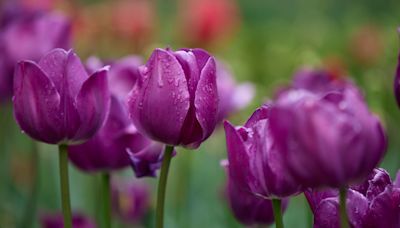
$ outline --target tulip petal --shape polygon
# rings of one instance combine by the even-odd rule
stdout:
[[[55,144],[61,141],[64,137],[59,130],[59,126],[63,124],[59,115],[60,111],[60,97],[54,85],[38,65],[29,61],[19,62],[16,68],[14,82],[14,115],[22,130],[26,132],[30,136],[35,139],[48,143]]]
[[[156,172],[161,166],[165,145],[147,140],[148,141],[147,145],[142,150],[138,151],[133,151],[129,147],[128,152],[131,162],[132,167],[135,173],[136,178],[148,176],[151,177],[156,177]]]
[[[385,190],[372,201],[369,207],[368,214],[367,213],[365,224],[371,227],[380,227],[395,228],[400,227],[400,189],[392,186],[388,186]]]
[[[91,137],[103,126],[105,119],[108,114],[110,103],[110,94],[109,94],[107,78],[108,67],[101,69],[93,74],[84,82],[80,91],[77,97],[77,108],[81,122],[82,123],[79,129],[75,135],[73,140],[86,140]]]
[[[227,150],[229,163],[229,179],[235,181],[235,185],[243,191],[248,192],[252,192],[253,186],[258,184],[257,178],[254,175],[251,170],[250,163],[249,164],[250,158],[248,152],[241,137],[233,125],[232,125],[227,121],[225,121],[224,124],[226,139]]]
[[[200,79],[198,83],[194,102],[195,106],[196,116],[199,123],[203,130],[203,141],[211,135],[216,125],[217,120],[218,104],[218,94],[216,82],[216,66],[214,58],[210,58],[207,62],[201,72]]]
[[[245,124],[245,127],[250,128],[254,126],[257,122],[263,119],[267,119],[269,116],[270,108],[268,105],[264,105],[260,107],[256,109],[256,110],[247,121]]]
[[[131,117],[136,127],[142,132],[152,139],[173,145],[179,144],[181,130],[190,106],[190,101],[187,83],[183,70],[176,58],[170,53],[161,49],[156,49],[150,58],[146,67],[141,70],[142,77],[131,92],[128,99]]]

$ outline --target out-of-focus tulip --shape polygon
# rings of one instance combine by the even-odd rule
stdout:
[[[224,124],[225,128],[229,165],[229,176],[232,181],[235,181],[235,185],[243,191],[266,198],[280,198],[289,196],[297,193],[300,189],[300,185],[294,181],[287,171],[284,165],[283,154],[279,151],[273,138],[271,136],[269,115],[270,117],[270,107],[263,106],[256,110],[243,127],[235,127],[228,122]]]
[[[283,152],[286,164],[292,176],[306,187],[320,187],[324,186],[335,187],[343,187],[353,182],[361,180],[367,176],[380,161],[386,151],[387,139],[379,119],[370,112],[359,90],[351,83],[347,81],[332,81],[325,76],[310,74],[300,79],[296,78],[293,87],[282,92],[277,96],[275,103],[270,112],[270,118],[271,134],[275,140],[278,148]]]
[[[61,213],[56,213],[58,214],[46,214],[40,217],[41,228],[63,228],[64,226],[63,217]],[[79,213],[75,213],[72,217],[72,227],[75,228],[95,228],[97,227],[94,221],[90,218]]]
[[[26,59],[37,60],[46,53],[55,48],[62,48],[66,49],[70,47],[70,24],[66,17],[60,14],[53,13],[49,14],[45,14],[22,18],[18,20],[6,27],[2,34],[2,40],[6,52],[11,61],[15,62]]]
[[[117,34],[130,39],[137,46],[146,44],[150,41],[155,31],[156,13],[156,8],[152,1],[146,0],[122,0],[113,2],[112,11],[112,24]]]
[[[87,140],[95,134],[102,126],[109,110],[110,97],[107,80],[107,68],[101,69],[89,76],[82,65],[78,56],[72,51],[66,51],[62,49],[55,49],[43,57],[38,63],[30,61],[20,61],[16,67],[14,79],[14,116],[23,131],[34,139],[51,144],[77,144]]]
[[[226,192],[229,204],[236,219],[245,225],[255,225],[259,224],[266,225],[270,224],[274,222],[274,216],[273,212],[272,201],[270,200],[246,191],[242,187],[241,189],[240,183],[236,183],[236,180],[228,177]],[[288,199],[284,198],[283,203],[282,210],[285,211],[287,207],[288,203]],[[224,160],[222,164],[227,170],[229,174],[229,166],[228,161]]]
[[[160,167],[161,163],[164,146],[141,135],[130,121],[124,101],[128,93],[132,88],[139,76],[138,67],[141,63],[141,58],[134,56],[130,56],[122,59],[110,62],[111,66],[108,74],[108,78],[111,95],[111,103],[109,115],[104,125],[93,138],[82,144],[69,147],[69,158],[79,168],[86,171],[108,171],[123,168],[131,164],[137,177],[148,176],[155,176],[156,170]],[[98,59],[93,57],[88,60],[87,68],[89,72],[93,72],[104,64]]]
[[[218,111],[218,122],[220,122],[230,114],[239,110],[245,107],[250,103],[253,98],[255,94],[255,89],[253,84],[249,83],[236,84],[231,72],[221,62],[217,62],[217,84],[219,100]]]
[[[375,64],[380,58],[383,53],[383,46],[382,33],[377,26],[371,25],[366,25],[357,29],[352,36],[349,48],[353,57],[358,64],[369,66]]]
[[[237,4],[235,0],[189,0],[187,1],[182,1],[181,12],[182,20],[183,24],[181,32],[187,42],[193,45],[205,46],[216,42],[231,36],[239,24],[239,14]]]
[[[395,228],[400,227],[400,191],[398,179],[393,184],[388,173],[382,169],[374,169],[365,181],[359,185],[352,186],[348,191],[346,203],[349,220],[351,227],[358,228],[367,228],[380,227]],[[314,190],[310,189],[305,192],[307,199],[314,214],[314,228],[340,228],[340,223],[338,215],[339,206],[338,191],[330,189],[322,191]]]
[[[170,50],[156,49],[151,56],[146,65],[140,68],[141,77],[134,87],[129,96],[128,101],[129,111],[134,124],[141,133],[157,141],[171,145],[181,145],[192,148],[196,148],[211,135],[217,123],[218,101],[218,96],[216,80],[216,68],[214,58],[204,51],[200,49],[172,51]]]
[[[137,223],[149,212],[150,208],[150,190],[149,186],[145,184],[146,183],[138,180],[132,181],[114,180],[112,183],[112,204],[114,213],[121,218],[123,221],[131,223]]]
[[[70,47],[71,33],[70,28],[70,24],[67,18],[60,14],[54,13],[49,13],[27,12],[15,6],[10,6],[8,10],[1,16],[0,23],[0,96],[0,100],[4,100],[12,96],[13,71],[16,63],[21,60],[27,60],[38,61],[44,55],[55,48],[62,48],[66,49]]]

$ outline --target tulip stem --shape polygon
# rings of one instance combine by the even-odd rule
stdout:
[[[279,199],[272,199],[273,211],[275,220],[275,224],[276,228],[284,228],[283,220],[282,215],[281,200]]]
[[[168,174],[170,163],[172,156],[174,147],[166,145],[165,152],[164,152],[162,164],[160,176],[158,187],[157,199],[156,220],[156,228],[163,228],[164,207],[166,188]]]
[[[346,207],[346,200],[347,188],[343,187],[345,188],[340,188],[340,214],[341,228],[347,228],[349,227],[348,218]]]
[[[110,228],[111,226],[111,210],[110,203],[111,199],[110,194],[110,174],[108,173],[103,173],[102,176],[102,196],[104,204],[103,205],[103,219],[104,228]]]
[[[21,223],[19,227],[23,228],[26,227],[31,227],[35,217],[36,217],[36,213],[38,197],[39,192],[40,178],[39,168],[40,164],[39,151],[38,145],[39,146],[37,142],[32,141],[32,162],[33,168],[32,172],[33,178],[32,188],[30,194],[29,199],[26,206],[25,211],[22,218]]]
[[[67,228],[71,228],[72,226],[71,206],[70,203],[69,181],[68,160],[68,156],[67,145],[59,145],[59,164],[60,178],[61,190],[62,206],[62,210],[64,218],[64,227]]]

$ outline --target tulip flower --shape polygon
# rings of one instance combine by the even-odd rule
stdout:
[[[221,62],[217,62],[217,72],[216,70],[217,78],[217,84],[219,100],[218,111],[218,122],[220,122],[230,114],[239,110],[245,107],[250,103],[253,98],[255,94],[255,89],[253,84],[247,82],[240,84],[236,84],[232,75],[231,71]]]
[[[243,127],[235,127],[226,121],[224,125],[225,129],[229,166],[229,177],[231,182],[233,182],[233,188],[237,188],[244,192],[263,199],[272,199],[274,206],[274,211],[276,215],[277,224],[282,222],[280,215],[281,208],[275,208],[282,198],[293,195],[299,192],[301,185],[288,175],[284,162],[284,157],[280,150],[276,147],[276,143],[271,135],[270,128],[270,106],[263,106],[256,110]]]
[[[108,111],[110,101],[107,80],[107,68],[103,68],[89,76],[83,67],[77,55],[72,51],[65,51],[61,49],[55,49],[46,55],[37,63],[30,61],[20,61],[16,67],[14,82],[14,111],[15,117],[22,130],[27,134],[36,140],[51,144],[76,144],[87,140],[93,136],[103,124]]]
[[[292,87],[279,93],[270,112],[271,134],[275,140],[277,146],[282,152],[288,170],[295,180],[302,183],[304,187],[325,187],[340,188],[340,195],[342,210],[342,225],[346,227],[345,208],[346,186],[365,178],[381,160],[385,153],[387,145],[387,139],[379,119],[369,111],[360,91],[351,82],[344,80],[331,80],[322,75],[308,74],[301,80],[296,80]]]
[[[248,226],[259,225],[268,225],[274,222],[274,218],[272,201],[247,191],[240,187],[241,183],[237,183],[236,179],[228,177],[226,188],[226,194],[231,208],[236,219],[241,223]],[[285,198],[282,203],[282,213],[286,210],[288,204],[288,200],[289,199]],[[226,159],[220,163],[226,168],[229,174],[229,163]]]
[[[116,180],[112,182],[112,204],[114,213],[119,217],[126,223],[138,223],[149,212],[150,208],[150,191],[149,186],[145,184],[145,182],[137,180],[131,181]]]
[[[38,63],[30,61],[22,61],[17,64],[14,77],[14,116],[21,129],[32,138],[46,143],[59,145],[60,157],[60,176],[65,227],[71,227],[71,219],[69,199],[68,162],[67,145],[82,143],[92,137],[102,126],[108,113],[110,101],[107,79],[107,68],[102,68],[89,76],[74,51],[66,51],[62,49],[55,49],[43,57]]]
[[[387,140],[379,119],[369,111],[361,94],[355,86],[348,82],[339,86],[330,85],[323,87],[318,86],[313,88],[305,86],[287,90],[279,94],[270,113],[271,133],[276,140],[277,145],[282,151],[289,169],[294,178],[308,187],[342,187],[367,176],[380,161],[386,150]]]
[[[170,50],[156,49],[153,53],[145,66],[140,69],[141,77],[130,94],[128,100],[129,111],[133,122],[140,132],[152,139],[166,144],[175,146],[180,145],[192,148],[196,148],[211,135],[217,122],[218,96],[216,80],[216,68],[214,58],[204,51],[200,49],[172,51]]]
[[[61,214],[46,214],[40,217],[41,228],[64,228],[64,226],[63,219]],[[74,213],[72,220],[72,222],[73,228],[95,228],[97,227],[94,221],[90,218],[85,216],[85,215],[78,213]]]
[[[360,184],[352,186],[348,191],[346,202],[347,206],[347,213],[349,218],[349,222],[353,228],[380,227],[395,228],[400,226],[400,196],[399,173],[396,180],[393,184],[389,175],[384,169],[374,169],[372,173],[368,176],[366,180]],[[338,215],[339,202],[338,199],[338,192],[332,189],[319,191],[314,189],[310,189],[305,192],[307,199],[314,214],[314,227],[317,228],[321,227],[340,228],[340,221]]]
[[[67,18],[60,14],[56,13],[46,13],[28,12],[15,6],[10,6],[0,19],[0,99],[5,100],[12,96],[12,91],[13,73],[15,65],[18,61],[25,60],[39,61],[41,57],[54,48],[62,48],[66,49],[70,47],[71,35],[70,23]]]
[[[147,138],[140,134],[130,120],[127,112],[127,108],[124,101],[127,95],[132,88],[139,76],[138,66],[141,64],[141,58],[134,56],[129,56],[122,59],[110,62],[111,66],[108,74],[108,78],[111,95],[111,103],[109,115],[103,127],[98,131],[96,135],[86,142],[82,144],[69,147],[69,158],[80,169],[91,172],[96,171],[103,171],[107,172],[124,168],[131,164],[135,172],[137,177],[148,176],[155,176],[155,171],[161,166],[162,154],[164,146]],[[87,68],[89,72],[93,72],[104,64],[98,59],[93,57],[88,60]]]
[[[156,218],[156,227],[163,227],[163,213],[166,184],[170,161],[173,153],[173,146],[181,145],[185,147],[196,148],[212,134],[217,122],[218,102],[218,95],[216,79],[216,67],[214,58],[201,49],[186,49],[175,51],[168,49],[156,49],[152,54],[146,65],[140,68],[140,77],[128,96],[128,107],[131,119],[139,132],[152,139],[166,144],[159,182]]]

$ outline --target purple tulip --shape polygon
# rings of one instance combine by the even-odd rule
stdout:
[[[287,175],[286,167],[284,166],[282,154],[278,149],[275,142],[271,136],[270,127],[270,107],[266,106],[262,106],[261,108],[257,109],[243,127],[235,127],[228,122],[224,124],[225,128],[227,148],[229,164],[229,175],[230,179],[235,181],[237,186],[244,191],[267,198],[280,198],[289,196],[297,193],[300,189],[300,185],[292,179],[291,175]]]
[[[128,101],[129,111],[134,124],[140,132],[152,139],[170,145],[181,145],[191,148],[196,148],[212,134],[217,122],[218,100],[218,95],[216,81],[216,68],[214,58],[204,51],[200,49],[172,51],[170,50],[156,49],[151,56],[146,65],[140,69],[141,76],[134,88],[130,93]]]
[[[110,98],[107,81],[107,68],[101,69],[89,76],[82,65],[78,56],[72,51],[67,52],[62,49],[55,49],[47,54],[37,63],[30,61],[20,61],[16,67],[14,79],[14,115],[21,129],[27,134],[36,140],[52,144],[77,144],[83,142],[93,136],[102,126],[107,115],[110,102]]]
[[[41,228],[62,228],[64,227],[63,216],[60,212],[56,214],[46,214],[40,217]],[[74,213],[72,217],[72,227],[75,228],[95,228],[97,227],[95,223],[92,219],[87,217],[82,214],[78,213]]]
[[[114,213],[124,221],[130,223],[137,223],[149,212],[150,208],[150,190],[149,186],[145,184],[145,182],[137,180],[133,181],[114,180],[112,183],[112,204]]]
[[[375,228],[379,227],[392,228],[396,228],[400,227],[400,189],[398,186],[398,182],[392,183],[388,173],[382,169],[375,169],[362,184],[351,187],[348,191],[346,203],[347,207],[347,212],[351,226],[355,228]],[[314,213],[314,228],[340,228],[340,223],[338,214],[339,203],[338,192],[334,190],[329,189],[324,191],[309,190],[305,192],[307,198]]]
[[[253,98],[255,94],[255,89],[253,84],[249,83],[236,84],[233,77],[231,72],[226,67],[223,63],[217,61],[217,84],[219,100],[218,111],[218,122],[220,122],[230,114],[239,110],[245,107],[250,103]]]
[[[71,26],[69,20],[61,14],[38,12],[31,12],[14,5],[11,5],[5,9],[0,19],[0,100],[5,100],[12,96],[13,80],[13,73],[16,63],[21,60],[27,60],[38,61],[44,55],[55,48],[62,48],[66,49],[70,48],[71,38]]]
[[[245,225],[255,225],[259,224],[266,225],[270,224],[274,222],[274,216],[273,212],[272,201],[244,190],[241,188],[240,183],[237,183],[236,179],[228,177],[226,188],[226,193],[230,206],[235,217],[238,221]],[[285,211],[289,202],[286,197],[283,201],[282,210]],[[229,174],[229,165],[228,161],[224,160],[222,164]]]
[[[345,81],[340,86],[330,85],[323,86],[319,85],[298,86],[298,81],[292,88],[281,92],[277,97],[275,103],[270,112],[271,134],[275,140],[278,148],[282,151],[285,162],[292,176],[306,187],[342,187],[366,177],[380,161],[386,150],[387,140],[379,119],[370,112],[361,94],[353,84]],[[310,75],[310,79],[320,76]],[[323,79],[314,79],[318,82]]]
[[[121,169],[131,164],[137,177],[150,176],[156,176],[156,171],[160,168],[163,156],[164,146],[145,137],[139,133],[128,117],[127,108],[124,102],[127,95],[132,88],[139,76],[138,67],[141,63],[141,59],[135,56],[131,56],[119,60],[110,62],[111,66],[108,74],[108,78],[111,95],[111,101],[110,112],[105,124],[94,137],[82,144],[69,147],[69,158],[76,166],[85,171],[109,171]],[[91,57],[88,61],[87,67],[89,72],[93,72],[104,64],[96,57]]]

